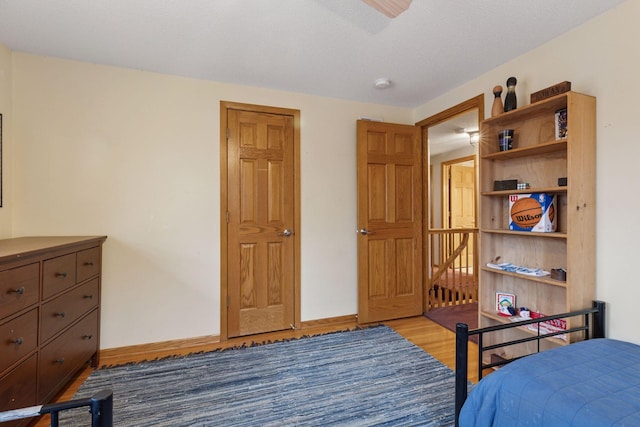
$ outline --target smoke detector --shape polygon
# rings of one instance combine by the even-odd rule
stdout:
[[[391,81],[387,78],[379,78],[374,81],[374,87],[378,89],[385,89],[391,86]]]

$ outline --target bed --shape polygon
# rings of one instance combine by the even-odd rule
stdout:
[[[7,422],[39,417],[46,414],[50,414],[50,427],[59,427],[59,413],[71,409],[84,407],[88,407],[91,421],[83,425],[94,427],[113,427],[113,392],[109,389],[105,389],[97,392],[91,397],[22,408],[0,412],[0,424]]]
[[[457,332],[456,391],[456,425],[461,427],[504,426],[514,427],[525,426],[640,426],[640,345],[604,338],[604,303],[597,303],[590,309],[532,320],[530,324],[562,317],[585,316],[585,325],[565,332],[570,333],[581,332],[586,339],[572,344],[533,354],[511,361],[500,361],[489,364],[480,363],[479,372],[480,380],[467,396],[467,370],[466,339],[471,335],[479,335],[479,349],[482,354],[482,335],[493,330],[521,327],[523,322],[469,331],[464,324],[459,324]],[[504,366],[482,379],[482,370],[499,364]],[[542,335],[531,339],[543,339],[549,337]],[[593,320],[593,326],[589,321],[590,316]]]

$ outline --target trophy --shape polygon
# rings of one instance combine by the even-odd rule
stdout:
[[[498,85],[493,88],[494,99],[491,112],[491,116],[494,117],[500,115],[504,110],[503,104],[502,102],[501,95],[503,90],[503,86]]]
[[[517,83],[517,79],[514,77],[509,77],[506,83],[507,85],[507,93],[505,97],[504,108],[504,112],[508,112],[517,108],[517,100],[515,91],[515,87]]]

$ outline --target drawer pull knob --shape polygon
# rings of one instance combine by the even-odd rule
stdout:
[[[66,278],[68,274],[66,273],[68,272],[64,272],[60,273],[56,273],[55,276],[58,277]]]
[[[20,345],[23,344],[23,338],[21,337],[18,338],[14,340],[11,340],[11,343],[16,345]]]
[[[86,334],[88,335],[84,335],[82,338],[86,340],[91,340],[93,336],[90,334]]]
[[[93,299],[93,295],[91,294],[87,294],[89,295],[84,295],[83,298],[86,299],[91,299],[89,300]]]
[[[54,363],[59,364],[63,364],[65,361],[64,357],[62,358],[56,359],[55,358]]]
[[[85,261],[84,266],[94,266],[94,263],[92,262],[86,262]]]
[[[23,287],[19,287],[21,288],[10,290],[9,289],[8,293],[14,293],[20,295],[24,294],[25,292],[25,288]]]
[[[66,314],[65,312],[57,312],[56,314],[55,312],[55,317],[62,318],[63,318],[67,315]]]

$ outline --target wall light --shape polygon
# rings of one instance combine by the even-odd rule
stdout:
[[[470,145],[475,147],[478,145],[479,141],[479,131],[467,131],[466,133],[469,135]]]

